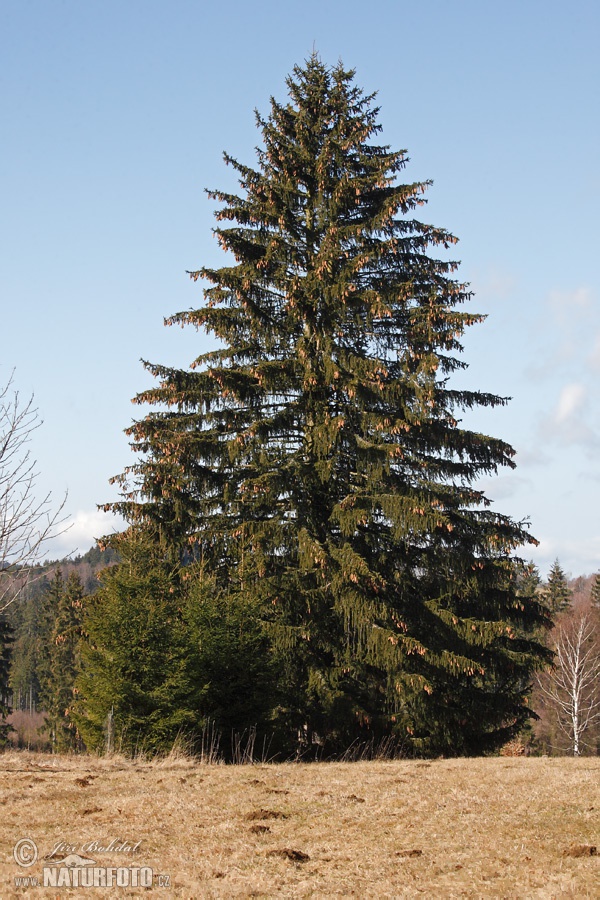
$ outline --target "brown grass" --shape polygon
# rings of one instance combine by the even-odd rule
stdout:
[[[151,761],[129,761],[122,758],[59,757],[11,751],[0,757],[0,897],[148,897],[148,890],[124,888],[85,889],[15,888],[15,877],[41,877],[44,856],[61,840],[100,866],[150,865],[156,877],[152,895],[164,898],[346,898],[600,898],[600,759],[510,758],[236,766],[201,765],[182,757]],[[40,858],[31,868],[19,868],[12,856],[14,844],[26,836],[36,842]],[[140,844],[136,854],[87,852],[81,847],[93,839],[107,844],[113,839]],[[158,875],[170,875],[170,886],[159,888]]]

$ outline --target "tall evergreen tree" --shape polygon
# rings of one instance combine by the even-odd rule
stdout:
[[[452,389],[449,377],[466,365],[459,357],[463,331],[484,317],[463,309],[471,294],[453,275],[457,265],[443,255],[456,240],[449,232],[414,218],[429,183],[399,183],[408,157],[376,143],[378,110],[341,64],[330,70],[315,55],[288,79],[289,103],[272,102],[268,118],[257,117],[263,140],[256,169],[225,157],[238,174],[242,193],[209,192],[218,203],[216,236],[233,263],[189,273],[207,284],[203,307],[174,315],[167,323],[204,329],[218,339],[219,348],[196,358],[189,371],[145,363],[160,384],[135,398],[156,408],[129,429],[143,458],[118,479],[125,495],[113,508],[131,522],[155,522],[165,544],[206,562],[224,593],[252,596],[259,604],[266,629],[286,665],[290,723],[298,732],[343,743],[357,734],[396,729],[420,752],[479,752],[494,748],[515,734],[531,714],[526,702],[532,670],[548,655],[527,631],[548,619],[535,599],[518,597],[514,552],[519,545],[534,542],[525,527],[494,511],[474,481],[512,464],[513,448],[500,440],[460,427],[460,410],[503,405],[506,399],[485,392]]]
[[[590,598],[592,606],[596,609],[600,610],[600,573],[596,574],[596,575],[592,584]]]
[[[8,735],[13,729],[7,721],[7,718],[12,711],[10,704],[10,694],[9,681],[11,649],[13,641],[13,630],[10,624],[4,616],[0,616],[0,750],[8,744]]]
[[[57,753],[77,750],[81,743],[73,715],[75,699],[75,682],[79,669],[80,644],[82,635],[83,603],[84,591],[82,583],[77,573],[72,572],[64,583],[60,569],[56,573],[51,586],[50,594],[56,605],[54,612],[54,623],[52,628],[47,671],[42,678],[43,694],[45,699],[46,729],[50,734],[53,748]]]
[[[29,627],[24,635],[25,642],[30,641],[34,677],[33,684],[37,683],[38,693],[38,699],[42,709],[47,712],[53,707],[54,689],[52,670],[55,625],[59,606],[63,600],[65,584],[61,568],[56,568],[50,581],[45,579],[44,587],[40,595],[36,598],[37,602],[31,604],[34,617],[32,622],[31,611],[27,618]]]
[[[557,557],[554,562],[550,570],[546,586],[544,592],[545,601],[553,616],[565,611],[570,605],[572,593],[568,586],[568,581]]]
[[[29,586],[20,601],[12,605],[7,612],[14,630],[14,641],[11,655],[10,676],[10,685],[15,709],[25,709],[37,703],[39,695],[39,681],[37,675],[37,660],[39,640],[41,628],[41,595],[32,597]]]

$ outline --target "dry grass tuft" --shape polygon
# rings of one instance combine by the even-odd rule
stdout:
[[[154,895],[165,898],[357,898],[528,898],[599,898],[600,858],[596,851],[600,829],[600,759],[507,757],[419,762],[406,760],[240,766],[199,764],[182,752],[161,760],[51,756],[23,751],[0,754],[0,898],[59,896],[58,891],[17,887],[15,877],[41,877],[44,861],[59,844],[54,860],[73,854],[93,859],[96,866],[150,866],[154,873]],[[148,890],[125,888],[60,889],[60,897],[145,897]],[[36,842],[39,861],[27,868],[19,867],[12,856],[15,844],[26,837]]]

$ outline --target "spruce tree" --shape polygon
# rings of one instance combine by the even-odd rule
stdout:
[[[14,641],[11,654],[10,677],[10,685],[15,709],[21,710],[27,708],[28,704],[37,704],[39,700],[39,684],[38,673],[39,653],[42,640],[43,625],[42,618],[43,608],[42,594],[33,593],[30,585],[24,596],[7,610],[14,630]],[[45,647],[49,648],[49,633],[46,633]]]
[[[539,595],[542,589],[542,579],[540,575],[538,567],[531,561],[517,568],[518,591],[520,596],[528,599],[532,599]]]
[[[177,588],[177,567],[163,559],[141,531],[130,529],[114,540],[123,561],[101,572],[101,588],[87,600],[83,626],[87,637],[81,647],[82,667],[76,683],[77,699],[75,719],[88,750],[117,750],[128,753],[169,749],[181,729],[185,730],[196,721],[191,686],[185,679],[185,661],[182,650],[183,631],[178,612],[180,597]]]
[[[79,661],[82,627],[84,589],[79,575],[73,571],[63,583],[61,571],[57,570],[51,591],[56,596],[57,602],[50,646],[49,670],[44,683],[44,692],[46,699],[46,729],[51,737],[53,750],[60,753],[76,750],[81,744],[73,715],[75,700],[75,681],[79,671]]]
[[[267,641],[258,624],[251,598],[232,598],[217,591],[213,579],[203,576],[197,565],[182,566],[162,552],[149,531],[131,528],[116,539],[122,562],[102,572],[102,587],[88,602],[84,623],[86,638],[81,647],[82,669],[76,685],[78,696],[76,720],[89,750],[118,749],[126,753],[170,750],[177,738],[184,737],[193,745],[200,742],[203,731],[219,738],[221,755],[230,758],[233,742],[258,729],[261,737],[267,737],[271,702],[275,699],[274,674],[269,666]]]
[[[13,629],[4,616],[0,616],[0,750],[8,744],[8,737],[13,728],[6,720],[12,711],[10,704],[10,693],[9,680],[11,653],[13,638]]]
[[[460,411],[504,405],[505,397],[451,387],[451,375],[467,365],[460,357],[463,331],[484,317],[464,309],[471,293],[454,275],[457,266],[445,253],[456,240],[449,232],[414,218],[430,182],[402,183],[398,177],[408,162],[406,154],[376,143],[378,110],[340,63],[331,70],[314,55],[287,80],[289,102],[272,101],[269,117],[256,116],[263,139],[255,169],[224,156],[239,176],[241,193],[208,192],[218,203],[216,237],[229,256],[223,266],[189,273],[206,284],[204,306],[174,315],[166,323],[203,329],[218,340],[218,348],[200,356],[185,370],[145,363],[159,385],[138,395],[135,402],[155,407],[128,430],[142,458],[119,477],[124,499],[112,507],[132,523],[155,523],[165,547],[178,548],[181,557],[203,560],[226,595],[252,597],[285,670],[290,733],[340,746],[357,736],[398,731],[421,753],[470,753],[493,749],[516,733],[531,714],[526,702],[532,672],[548,654],[528,633],[548,620],[536,599],[518,597],[515,549],[534,540],[524,526],[493,510],[475,481],[513,464],[514,450],[503,441],[460,427]]]
[[[552,615],[554,616],[566,610],[570,605],[572,593],[568,586],[568,581],[557,557],[554,562],[550,570],[544,593],[546,603]]]
[[[596,574],[596,575],[592,584],[590,598],[592,606],[596,609],[600,609],[600,573]]]
[[[43,590],[32,606],[34,615],[33,622],[31,614],[27,617],[31,622],[32,627],[26,639],[31,642],[33,671],[37,685],[38,700],[44,712],[49,712],[53,705],[54,691],[52,668],[55,623],[59,606],[63,600],[65,585],[62,571],[59,566],[54,572],[50,581],[45,581]]]

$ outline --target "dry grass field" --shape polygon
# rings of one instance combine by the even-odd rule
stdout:
[[[130,761],[122,758],[56,757],[25,752],[11,752],[0,756],[0,897],[77,897],[290,898],[354,897],[359,898],[600,898],[600,758],[584,759],[510,758],[232,766],[199,764],[176,756],[156,761]],[[85,887],[43,886],[43,868],[54,866],[54,879],[60,864],[71,878],[67,863],[98,867],[129,868],[121,880],[134,878],[129,869],[152,868],[152,887]],[[27,867],[17,865],[12,849],[23,839],[35,842],[39,858]],[[17,854],[24,863],[32,861],[33,846],[20,843]],[[40,886],[20,880],[39,879]],[[44,859],[60,844],[52,859]]]

